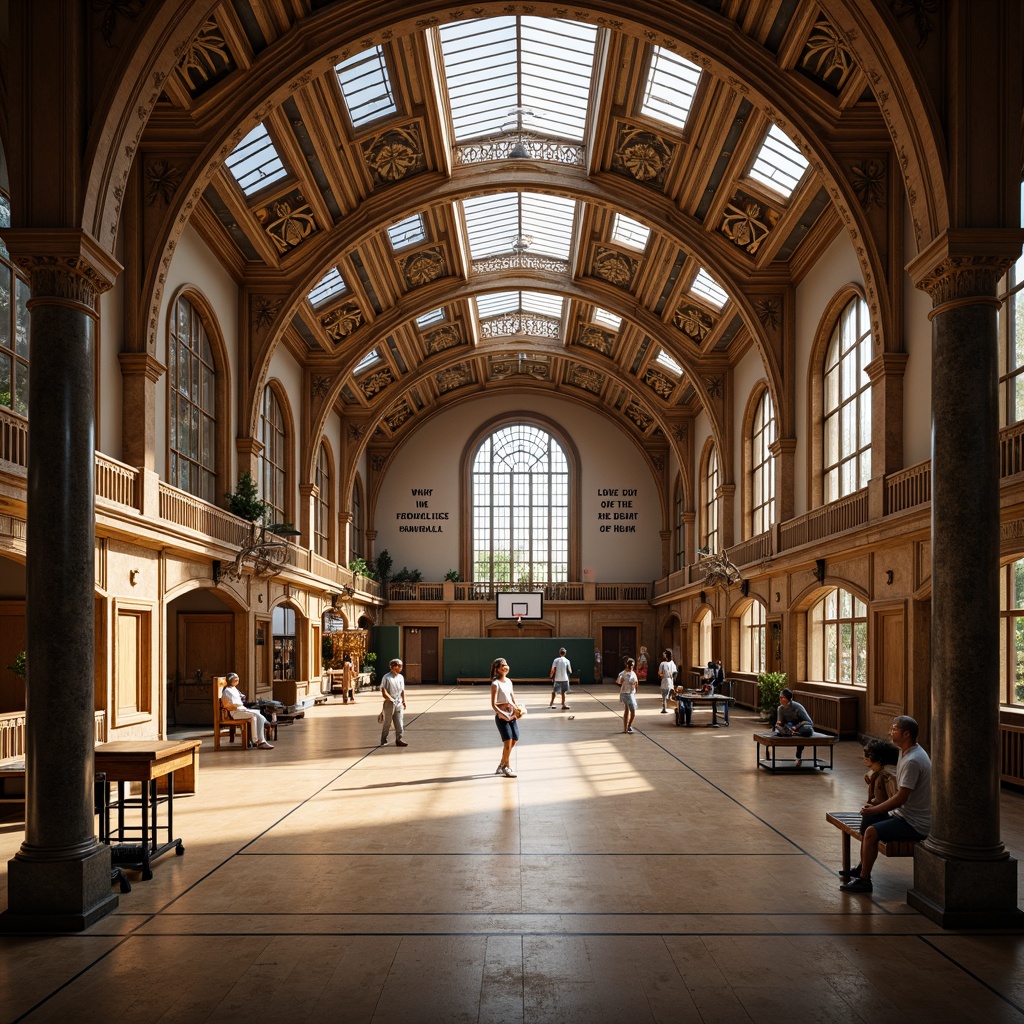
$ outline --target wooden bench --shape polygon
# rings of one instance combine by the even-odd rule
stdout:
[[[757,766],[774,773],[780,770],[795,771],[833,769],[833,749],[839,737],[815,732],[809,737],[778,735],[771,731],[757,731],[753,735],[756,746]],[[811,747],[813,756],[801,758],[802,764],[796,765],[796,757],[778,758],[775,751],[779,747]],[[818,747],[828,748],[828,762],[818,756]],[[762,757],[762,746],[766,750]]]
[[[851,865],[851,840],[856,839],[859,845],[862,839],[860,828],[861,816],[860,812],[826,812],[826,821],[840,829],[842,836],[842,877],[848,877]],[[880,841],[878,847],[879,854],[888,857],[908,857],[913,856],[916,840],[897,840],[888,842]]]

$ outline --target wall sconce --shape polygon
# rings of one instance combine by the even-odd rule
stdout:
[[[894,580],[894,570],[890,569],[885,570],[886,578],[886,585],[892,585]]]
[[[812,576],[820,582],[824,580],[826,572],[826,568],[825,559],[817,559],[815,563],[815,567],[812,571]]]
[[[744,579],[741,583],[740,587],[742,596],[746,597],[749,596],[750,584],[748,579]]]
[[[779,592],[775,592],[775,599],[776,603],[780,603],[781,601],[781,593]]]
[[[129,573],[129,579],[130,585],[134,587],[138,584],[140,575],[140,569],[132,569]]]
[[[700,603],[703,604],[707,603],[707,597],[706,593],[703,589],[699,594]]]

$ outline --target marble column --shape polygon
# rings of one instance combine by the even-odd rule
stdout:
[[[1017,866],[1000,839],[999,716],[1001,678],[999,652],[999,468],[997,284],[1020,248],[1019,233],[950,232],[938,239],[910,265],[916,284],[932,295],[932,505],[931,754],[933,769],[931,833],[915,852],[914,887],[908,894],[908,903],[944,927],[1023,926],[1024,916],[1017,908]]]
[[[28,468],[27,586],[26,823],[24,843],[9,864],[8,911],[0,917],[0,929],[23,931],[69,931],[85,929],[118,906],[118,896],[111,892],[111,850],[96,840],[94,809],[94,619],[95,539],[94,490],[95,398],[94,378],[97,292],[109,286],[119,268],[93,241],[78,232],[14,232],[7,236],[9,249],[30,277],[30,422]]]

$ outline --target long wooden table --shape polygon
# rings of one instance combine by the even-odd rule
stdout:
[[[718,707],[723,709],[725,725],[730,726],[729,709],[734,700],[733,697],[718,693],[712,694],[693,693],[676,691],[673,697],[677,702],[675,722],[677,726],[686,724],[682,703],[686,701],[690,702],[695,706],[710,706],[712,714],[712,719],[708,726],[718,728]]]
[[[97,745],[95,752],[95,771],[105,776],[103,797],[97,800],[101,816],[101,840],[112,844],[112,859],[115,864],[141,869],[143,881],[152,878],[152,861],[174,847],[178,856],[184,855],[183,841],[173,836],[173,804],[176,776],[181,783],[183,790],[194,791],[198,769],[200,740],[165,740],[115,741]],[[126,809],[137,807],[141,810],[141,824],[134,825],[126,823]],[[125,796],[125,782],[140,782],[141,793],[139,798]],[[106,786],[111,782],[117,782],[117,801],[111,806]],[[166,804],[166,824],[159,824],[158,809],[161,803]],[[115,830],[109,826],[109,813],[112,807],[116,808],[117,824]],[[161,800],[158,790],[158,780],[166,780],[166,797]],[[166,831],[166,842],[159,843],[160,831]],[[129,842],[135,835],[140,839],[138,843]]]

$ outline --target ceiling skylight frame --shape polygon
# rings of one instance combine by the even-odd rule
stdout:
[[[373,366],[382,359],[379,349],[375,347],[368,352],[356,365],[353,370],[353,376],[357,376]]]
[[[522,290],[505,290],[485,293],[474,297],[474,303],[479,321],[514,313],[526,313],[560,320],[564,313],[565,303],[564,297],[553,293]]]
[[[665,48],[654,46],[651,52],[647,81],[644,88],[639,113],[665,124],[680,129],[685,128],[701,77],[701,69],[696,65]]]
[[[770,126],[748,173],[751,178],[786,198],[790,198],[807,170],[809,163],[789,136],[773,122]]]
[[[418,329],[422,330],[447,320],[447,310],[443,307],[438,307],[416,318],[416,324]]]
[[[645,251],[651,232],[651,228],[637,220],[624,214],[616,212],[613,216],[610,240],[625,247],[638,251]]]
[[[567,261],[571,252],[577,201],[559,196],[526,192],[508,192],[467,198],[460,202],[470,244],[470,254],[473,262],[508,253],[524,253]]]
[[[308,301],[315,307],[321,306],[338,296],[345,294],[348,290],[348,286],[337,267],[331,267],[327,272],[307,295]]]
[[[422,214],[415,213],[388,227],[387,231],[392,251],[396,253],[426,240],[427,236],[426,229]]]
[[[359,128],[397,113],[397,103],[383,46],[377,45],[352,56],[334,67],[349,118],[354,128]]]
[[[613,331],[618,331],[622,323],[622,318],[615,314],[600,307],[595,307],[591,316],[591,322],[607,328]]]
[[[690,294],[713,306],[716,310],[720,310],[728,300],[728,295],[724,289],[702,266],[698,271],[690,288]]]
[[[676,376],[681,378],[684,372],[683,367],[668,353],[663,348],[659,348],[656,358],[656,363],[667,369]]]
[[[288,173],[264,124],[260,122],[244,137],[225,160],[225,164],[243,192],[248,197],[258,192],[272,183],[286,177]]]

